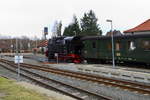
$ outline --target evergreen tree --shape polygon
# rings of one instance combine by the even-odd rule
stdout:
[[[74,36],[74,33],[72,31],[72,26],[70,25],[66,27],[65,28],[63,34],[63,36]]]
[[[67,26],[69,27],[65,27],[63,35],[66,36],[71,36],[80,35],[81,30],[80,29],[78,21],[76,17],[77,16],[73,16],[73,22],[69,25]]]
[[[102,33],[102,32],[99,27],[99,24],[97,24],[98,19],[96,17],[93,11],[91,10],[90,9],[89,13],[84,13],[84,15],[82,19],[81,20],[81,27],[82,31],[81,34],[85,36],[86,35],[90,35],[88,36],[95,35],[101,35]]]
[[[81,30],[80,29],[78,21],[75,15],[74,14],[72,26],[72,30],[75,34],[76,35],[80,35]]]

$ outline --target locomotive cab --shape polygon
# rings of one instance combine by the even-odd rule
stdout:
[[[65,44],[67,49],[67,53],[65,61],[66,60],[68,62],[81,63],[82,61],[82,59],[80,55],[81,55],[81,51],[83,47],[83,45],[80,39],[82,37],[78,36],[74,36],[76,37],[68,37],[63,40],[65,40]]]

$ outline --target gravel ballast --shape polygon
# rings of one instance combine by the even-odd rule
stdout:
[[[90,91],[97,91],[97,93],[107,96],[114,98],[114,100],[149,100],[150,98],[150,96],[146,96],[142,94],[130,92],[131,91],[125,91],[121,89],[113,87],[103,85],[95,83],[94,84],[91,82],[89,82],[82,80],[77,79],[64,76],[60,75],[58,75],[54,74],[41,71],[33,70],[32,71],[39,74],[40,74],[49,78],[50,78],[61,81],[62,82],[73,85],[79,87],[81,87]],[[31,69],[30,70],[31,72]]]

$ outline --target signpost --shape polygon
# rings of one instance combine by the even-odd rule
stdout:
[[[18,63],[18,76],[17,74],[18,78],[18,81],[20,81],[20,63],[23,63],[23,56],[21,56],[17,55],[16,57],[15,55],[14,61],[17,65]]]
[[[23,63],[23,56],[15,56],[15,63]]]
[[[16,54],[14,58],[14,62],[17,63],[18,67],[18,76],[17,74],[18,78],[18,81],[20,81],[20,63],[23,63],[23,56],[19,55],[18,44],[18,39],[16,37]]]

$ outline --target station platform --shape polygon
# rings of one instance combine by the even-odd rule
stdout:
[[[113,67],[110,65],[94,64],[72,64],[74,63],[66,64],[61,63],[59,64],[47,64],[45,65],[56,67],[61,69],[70,70],[83,72],[97,75],[113,78],[122,79],[132,81],[140,82],[148,84],[150,83],[150,70],[144,69],[131,68],[123,67],[116,66],[115,68],[111,68]]]

